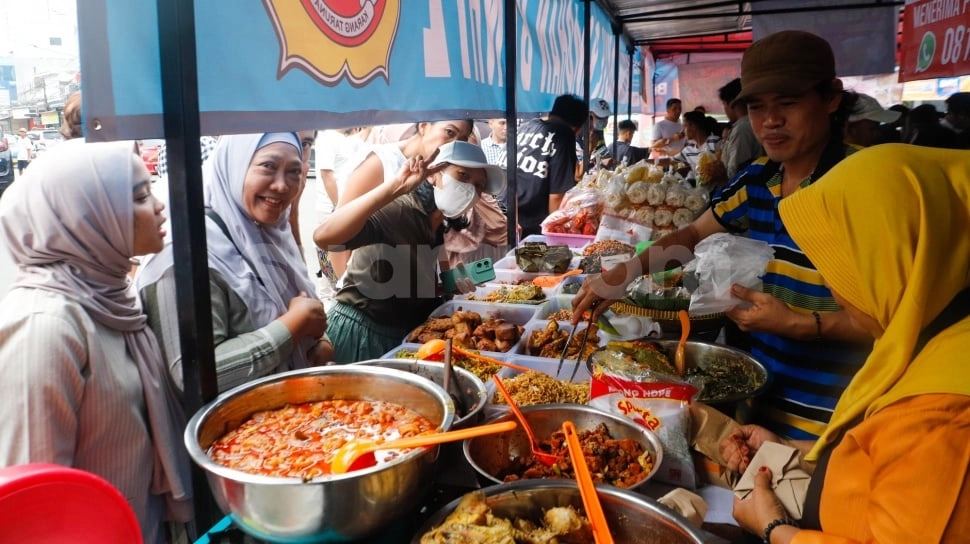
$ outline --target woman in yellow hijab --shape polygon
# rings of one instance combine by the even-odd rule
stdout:
[[[745,529],[762,535],[770,543],[853,542],[966,542],[970,531],[970,364],[970,159],[970,152],[901,145],[881,145],[855,153],[810,187],[799,191],[779,204],[781,217],[792,237],[816,266],[847,313],[876,338],[872,353],[840,398],[827,429],[805,458],[818,462],[810,491],[801,523],[789,520],[770,487],[770,469],[758,472],[755,490],[747,499],[735,501],[735,517]]]

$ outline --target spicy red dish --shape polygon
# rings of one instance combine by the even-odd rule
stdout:
[[[437,428],[428,419],[401,405],[382,401],[330,400],[291,405],[274,410],[257,412],[236,429],[227,433],[212,444],[207,454],[215,461],[224,466],[252,474],[308,480],[331,473],[330,466],[335,451],[349,440],[357,438],[380,442],[427,433]],[[383,450],[376,452],[378,464],[385,463],[409,450]]]

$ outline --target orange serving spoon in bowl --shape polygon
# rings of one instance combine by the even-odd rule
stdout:
[[[680,340],[676,348],[674,359],[675,367],[679,375],[684,376],[686,369],[685,355],[686,344],[690,331],[691,324],[687,310],[680,310],[679,315],[682,332]]]
[[[539,462],[547,466],[554,466],[559,460],[559,456],[542,451],[539,447],[539,443],[528,421],[498,375],[494,375],[493,379],[498,389],[505,399],[513,413],[519,421],[526,433],[529,440],[531,453]]]
[[[580,443],[577,430],[572,421],[563,421],[562,429],[565,437],[576,479],[587,516],[593,529],[594,540],[596,544],[613,544],[613,540],[600,502],[596,491],[595,486]]]
[[[514,421],[506,421],[439,433],[426,434],[398,439],[380,443],[368,440],[360,439],[351,440],[338,448],[331,463],[331,474],[342,474],[350,471],[366,469],[376,465],[377,461],[374,452],[378,450],[414,448],[462,440],[475,437],[511,431],[519,425]]]

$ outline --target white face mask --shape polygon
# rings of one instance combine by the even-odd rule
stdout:
[[[441,187],[434,186],[434,198],[436,206],[444,215],[447,218],[454,218],[463,214],[473,205],[477,195],[477,191],[474,185],[459,181],[443,171],[441,174],[442,179]]]

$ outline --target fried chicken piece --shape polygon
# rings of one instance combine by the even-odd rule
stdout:
[[[435,339],[441,339],[443,335],[439,332],[426,330],[417,337],[417,342],[422,344]]]
[[[439,317],[435,318],[430,318],[425,326],[431,330],[436,331],[443,332],[453,327],[453,322],[452,318],[444,317]]]
[[[536,330],[531,333],[527,343],[527,349],[530,354],[534,354],[538,352],[555,337],[559,330],[558,322],[554,321],[550,321],[544,329],[540,330]]]
[[[495,338],[497,339],[516,342],[521,336],[521,331],[517,325],[502,321],[495,328]]]
[[[496,343],[489,339],[484,337],[479,337],[475,339],[476,349],[483,351],[499,351]]]

